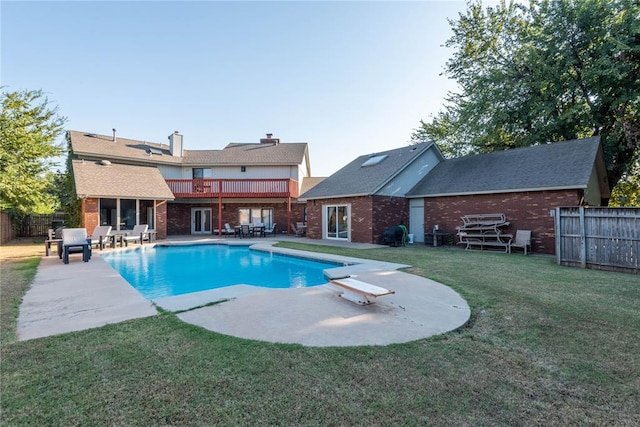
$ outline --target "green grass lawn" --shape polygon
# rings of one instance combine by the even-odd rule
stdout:
[[[31,260],[5,263],[2,274],[1,385],[2,425],[441,425],[638,425],[640,390],[640,277],[636,275],[556,266],[552,258],[420,246],[358,250],[282,242],[281,246],[410,264],[408,272],[433,279],[453,288],[466,298],[473,312],[469,324],[454,332],[405,344],[378,347],[316,348],[258,342],[221,335],[182,322],[170,313],[90,330],[24,342],[14,342],[16,303],[32,279],[37,263]]]

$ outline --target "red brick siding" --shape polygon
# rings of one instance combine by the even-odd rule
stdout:
[[[408,200],[403,198],[382,196],[361,196],[363,197],[341,198],[311,201],[307,205],[307,213],[308,219],[307,237],[315,239],[322,239],[322,210],[325,205],[351,205],[351,241],[362,243],[379,243],[385,230],[389,227],[403,223],[408,224]]]
[[[319,200],[307,201],[307,237],[314,239],[322,239],[322,210],[323,202]]]
[[[81,226],[87,230],[87,235],[91,236],[95,228],[100,225],[99,222],[99,198],[87,198],[82,200],[81,215]]]
[[[191,234],[191,208],[194,207],[204,207],[204,205],[190,205],[184,204],[168,203],[167,210],[167,235],[187,235]],[[208,205],[205,207],[210,207],[212,205]]]
[[[187,235],[191,234],[191,209],[195,207],[208,207],[212,209],[212,213],[213,229],[217,229],[219,222],[219,215],[218,204],[204,203],[185,204],[169,203],[167,211],[167,231],[169,235]],[[231,226],[238,225],[238,209],[252,207],[273,208],[273,220],[277,225],[277,232],[281,233],[287,228],[288,210],[288,206],[286,202],[272,203],[252,202],[230,203],[223,203],[221,224],[229,223]],[[292,203],[290,218],[293,223],[304,221],[304,204]]]
[[[156,204],[155,230],[157,234],[157,239],[167,239],[167,207],[168,203],[165,201],[157,201]]]
[[[462,224],[460,217],[467,214],[498,213],[504,213],[510,223],[507,231],[514,234],[519,229],[532,230],[532,251],[540,253],[553,254],[555,250],[554,220],[550,215],[550,210],[559,206],[574,206],[578,204],[582,194],[581,190],[559,190],[557,191],[525,192],[501,194],[453,196],[447,197],[425,198],[425,221],[424,230],[431,230],[434,224],[438,224],[441,231],[446,231],[455,235],[456,227]]]
[[[398,197],[378,196],[373,196],[373,222],[371,239],[368,241],[371,243],[380,243],[384,233],[388,228],[402,224],[408,226],[409,222],[409,203],[407,199]]]
[[[356,242],[369,242],[371,238],[372,214],[372,198],[364,196],[362,197],[326,199],[307,202],[307,237],[314,239],[320,239],[324,237],[322,234],[322,213],[324,206],[331,205],[351,205],[351,241]]]

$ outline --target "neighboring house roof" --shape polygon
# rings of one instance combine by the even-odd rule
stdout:
[[[158,168],[117,164],[113,163],[105,165],[98,161],[80,160],[73,160],[73,172],[77,194],[79,198],[95,197],[110,198],[134,198],[158,200],[173,200],[174,196]]]
[[[324,180],[308,191],[301,194],[300,199],[314,199],[373,195],[399,174],[430,148],[434,146],[432,142],[412,145],[392,150],[360,156],[329,177]]]
[[[305,156],[307,149],[307,143],[252,143],[250,144],[230,144],[221,150],[185,150],[184,157],[184,164],[190,164],[233,165],[296,165],[301,164]]]
[[[582,189],[587,188],[597,158],[601,162],[600,169],[604,166],[601,155],[599,136],[562,142],[550,143],[522,148],[445,160],[441,162],[411,190],[407,193],[407,197],[432,197],[446,195],[484,194],[520,191],[536,191],[558,189]]]
[[[308,143],[277,143],[230,144],[221,150],[183,150],[183,157],[171,156],[169,145],[118,137],[113,142],[113,136],[108,136],[76,131],[69,131],[71,149],[77,157],[126,161],[133,161],[140,164],[146,163],[156,165],[160,164],[193,166],[222,165],[298,165],[306,161],[308,166]]]
[[[301,188],[301,194],[302,194],[308,191],[326,179],[326,177],[304,177],[303,180]]]

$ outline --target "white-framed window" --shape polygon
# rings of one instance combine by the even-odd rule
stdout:
[[[333,239],[350,240],[350,205],[344,204],[346,205],[325,205],[323,208],[324,238]]]
[[[211,178],[213,177],[213,173],[211,168],[192,168],[193,179],[198,179]]]
[[[238,223],[242,224],[261,223],[265,225],[265,227],[270,228],[273,222],[273,208],[263,208],[257,207],[255,208],[238,208]]]

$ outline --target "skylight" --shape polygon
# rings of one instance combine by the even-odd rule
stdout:
[[[389,156],[386,155],[378,155],[371,157],[360,166],[364,167],[376,165],[383,161],[383,160]]]
[[[162,155],[164,153],[160,150],[155,148],[148,148],[147,151],[150,154]]]

